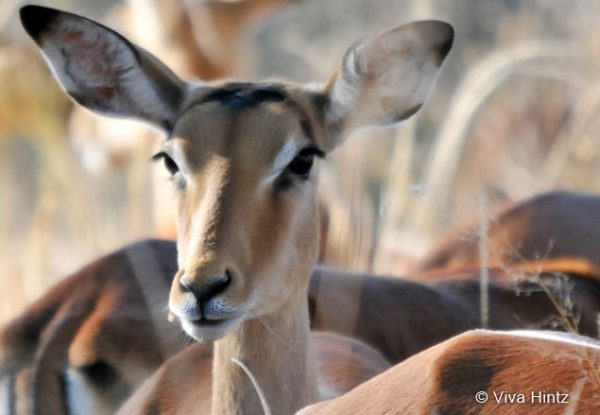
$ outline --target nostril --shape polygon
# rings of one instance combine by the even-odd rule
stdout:
[[[220,294],[225,291],[231,282],[231,274],[227,270],[224,275],[216,279],[209,284],[205,289],[206,293],[205,295],[207,299],[212,298]]]
[[[230,272],[226,271],[222,276],[214,279],[203,286],[199,287],[188,281],[183,278],[178,279],[181,289],[185,292],[189,292],[201,303],[209,300],[224,292],[231,283],[232,279]]]

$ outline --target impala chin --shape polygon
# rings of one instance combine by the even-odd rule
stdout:
[[[198,341],[212,341],[217,340],[225,336],[234,330],[246,319],[247,313],[246,308],[233,306],[229,304],[221,298],[216,298],[201,305],[194,299],[184,295],[177,300],[170,301],[169,308],[171,313],[180,323],[185,332]]]
[[[215,341],[224,337],[236,329],[244,320],[244,314],[235,317],[218,320],[213,320],[201,319],[197,320],[181,319],[180,320],[181,325],[185,332],[196,340],[201,342],[208,341]]]

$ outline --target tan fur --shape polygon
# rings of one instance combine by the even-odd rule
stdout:
[[[331,401],[315,405],[298,412],[302,415],[373,414],[412,414],[416,415],[445,414],[506,414],[510,415],[540,413],[554,415],[573,413],[584,415],[597,414],[600,409],[600,345],[596,342],[575,337],[575,343],[566,337],[539,338],[508,332],[473,331],[460,335],[418,354],[365,383],[349,393]],[[570,402],[566,404],[544,404],[531,401],[531,391],[553,393],[557,392],[569,394]],[[493,392],[525,393],[528,399],[522,404],[497,404]],[[475,394],[480,391],[486,392],[490,399],[484,404],[475,403]]]
[[[210,413],[211,403],[212,378],[211,374],[212,364],[212,346],[205,343],[197,343],[182,351],[169,360],[137,389],[135,394],[119,409],[119,414],[150,414],[155,413],[172,415],[179,411],[183,414],[206,414]],[[193,383],[194,389],[190,391],[186,386]]]
[[[118,414],[187,414],[194,413],[201,414],[210,413],[211,403],[212,376],[210,370],[212,363],[211,348],[207,348],[206,344],[200,343],[186,349],[168,361],[148,380],[134,394],[120,409]],[[390,367],[386,359],[377,351],[361,342],[348,338],[327,333],[314,332],[311,337],[317,351],[318,371],[325,375],[319,386],[324,396],[334,396],[343,391],[351,389]],[[279,382],[288,382],[285,378],[275,375],[274,378]],[[277,402],[268,402],[269,404],[280,407]],[[248,393],[257,395],[255,390],[249,390]],[[194,389],[189,389],[187,385],[194,385]],[[236,367],[232,361],[229,366]]]

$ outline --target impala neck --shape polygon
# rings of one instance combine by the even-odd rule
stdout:
[[[291,414],[303,407],[318,400],[317,385],[309,337],[309,320],[306,292],[302,292],[274,313],[244,322],[239,329],[216,343],[214,347],[212,415],[249,414],[264,414],[256,389],[249,378],[238,365],[232,362],[232,357],[240,360],[251,371],[263,392],[272,415]]]

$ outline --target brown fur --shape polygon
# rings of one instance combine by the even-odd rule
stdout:
[[[518,266],[525,262],[534,263],[539,260],[542,271],[546,263],[550,270],[560,267],[563,272],[587,273],[596,278],[600,278],[600,256],[597,248],[600,244],[600,227],[597,218],[600,212],[600,197],[591,195],[563,192],[550,192],[502,209],[490,218],[487,246],[489,258],[487,266],[498,267],[509,267]],[[444,239],[418,267],[420,271],[429,271],[439,269],[451,269],[480,266],[479,237],[479,222],[455,231]]]
[[[481,327],[479,271],[469,271],[447,275],[449,282],[441,278],[435,283],[427,284],[399,279],[354,274],[318,267],[311,280],[309,300],[313,328],[332,331],[357,338],[377,348],[392,362],[399,362],[429,347],[464,331]],[[569,324],[574,324],[579,333],[594,337],[598,335],[597,315],[600,311],[600,284],[595,280],[575,275],[568,277],[549,273],[538,275],[530,282],[524,280],[510,283],[499,283],[510,279],[505,276],[494,277],[501,270],[490,270],[494,282],[489,285],[489,328],[502,330],[522,328],[537,329],[570,330]],[[565,311],[569,321],[564,321],[561,311]]]
[[[34,414],[40,406],[55,414],[64,413],[63,402],[64,372],[68,367],[77,370],[99,390],[105,392],[115,409],[121,401],[166,359],[180,349],[185,342],[185,336],[174,327],[170,328],[158,321],[153,321],[151,308],[157,303],[151,298],[146,298],[139,282],[153,279],[155,288],[164,299],[175,264],[175,248],[173,242],[149,240],[128,246],[94,262],[57,285],[47,294],[33,304],[18,318],[5,327],[0,334],[0,375],[7,376],[15,375],[22,380],[16,395],[17,402]],[[141,254],[151,256],[154,260],[141,263],[135,259]]]
[[[109,369],[115,376],[107,378],[120,389],[112,401],[116,407],[144,378],[185,345],[184,335],[174,326],[169,330],[146,317],[157,307],[148,307],[149,297],[167,298],[169,282],[176,267],[175,243],[166,241],[148,240],[124,248],[106,256],[67,278],[24,312],[22,316],[6,327],[0,336],[1,367],[23,379],[33,376],[49,380],[44,369],[56,376],[68,368],[79,370],[101,391],[105,389],[103,373]],[[309,287],[309,305],[312,329],[331,331],[357,338],[381,351],[391,362],[396,363],[466,330],[480,327],[478,272],[473,270],[446,276],[452,281],[426,285],[400,279],[353,274],[326,268],[316,268]],[[496,284],[490,285],[491,328],[500,329],[526,328],[566,328],[546,293],[534,284],[521,283],[521,294],[513,286],[504,286]],[[564,282],[547,274],[542,279],[550,290],[558,296],[568,295],[574,304],[580,333],[596,337],[598,330],[596,316],[600,311],[600,288],[595,281],[573,276]],[[145,301],[139,298],[140,290],[137,275],[147,282],[153,275],[159,282],[153,286],[158,292],[146,295]],[[149,274],[139,270],[150,265],[138,252],[148,252],[157,258],[162,273]],[[32,393],[33,382],[22,380],[16,401],[22,404],[26,396],[35,397]],[[56,344],[51,367],[36,368],[49,359],[44,357],[50,348],[47,344]],[[62,320],[72,321],[75,326],[69,332],[50,329],[60,326]],[[161,346],[161,341],[173,345],[165,352]],[[44,402],[51,396],[63,400],[62,395],[46,395]],[[74,307],[70,304],[89,304],[89,307]],[[164,322],[164,310],[158,307],[160,317]],[[103,363],[108,365],[104,372],[98,372]],[[132,323],[124,326],[122,316]]]
[[[482,331],[472,331],[453,338],[416,355],[356,388],[349,393],[331,401],[314,405],[301,411],[302,415],[318,414],[323,415],[348,413],[357,414],[404,414],[427,415],[435,413],[444,414],[505,414],[509,415],[539,413],[554,415],[569,413],[568,408],[581,415],[595,415],[600,409],[600,345],[596,342],[574,344],[561,337],[552,340],[520,336],[510,332],[502,333]],[[552,394],[558,391],[569,394],[570,404],[544,404],[531,402],[531,391],[541,391]],[[528,399],[522,404],[496,403],[493,392],[525,393]],[[475,403],[475,394],[480,391],[488,392],[489,400],[484,404]]]

